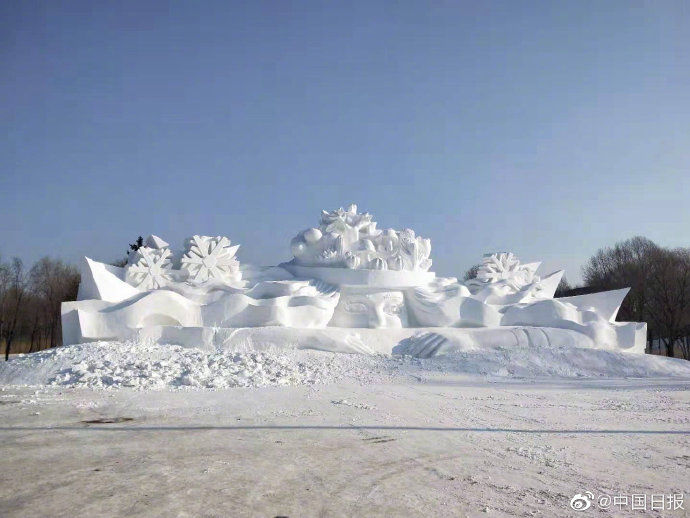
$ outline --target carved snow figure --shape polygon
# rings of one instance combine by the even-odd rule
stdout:
[[[168,284],[171,279],[171,273],[172,265],[170,260],[171,252],[168,248],[159,249],[155,249],[147,247],[140,247],[134,254],[133,262],[127,268],[127,281],[138,288],[147,290],[161,288]]]
[[[351,288],[342,291],[338,305],[329,326],[349,328],[401,328],[408,327],[407,313],[403,291],[376,290]]]
[[[431,240],[416,236],[414,231],[410,229],[406,229],[399,233],[399,239],[402,252],[401,256],[405,261],[404,269],[416,271],[414,270],[428,271],[433,263],[430,258],[431,248]]]
[[[62,303],[63,342],[139,338],[209,348],[299,347],[341,352],[398,353],[428,356],[485,347],[583,347],[644,352],[647,324],[614,321],[627,289],[556,299],[553,295],[564,272],[558,271],[541,278],[536,273],[540,263],[523,264],[509,251],[486,255],[475,279],[462,283],[455,278],[437,278],[431,270],[431,243],[411,230],[378,229],[370,213],[359,213],[356,204],[321,214],[319,225],[300,232],[290,243],[293,259],[276,267],[261,268],[240,264],[235,257],[238,246],[225,237],[195,236],[187,240],[183,251],[172,252],[164,240],[151,234],[124,269],[85,259],[77,301]]]
[[[360,233],[366,235],[372,235],[376,233],[376,223],[372,223],[372,216],[367,213],[361,214],[357,212],[357,205],[351,204],[345,210],[341,208],[332,212],[322,211],[321,224],[325,231],[342,237],[344,248],[348,248],[360,239]]]
[[[489,304],[505,304],[521,302],[543,298],[552,298],[563,274],[562,270],[554,273],[542,280],[535,274],[541,263],[522,264],[513,253],[502,253],[486,254],[483,259],[483,263],[478,270],[476,278],[468,280],[466,284],[472,296]]]
[[[228,283],[241,281],[241,274],[238,260],[234,257],[240,245],[230,246],[231,242],[227,237],[218,236],[214,237],[195,235],[187,240],[186,253],[181,259],[181,270],[187,273],[189,282],[202,283],[212,279],[216,279]]]

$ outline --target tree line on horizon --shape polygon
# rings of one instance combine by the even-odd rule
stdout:
[[[653,352],[651,344],[662,344],[667,356],[680,356],[690,361],[690,248],[663,248],[647,238],[638,236],[598,250],[583,266],[583,282],[581,286],[570,286],[564,277],[556,292],[556,298],[630,287],[630,292],[623,302],[617,317],[618,321],[648,322],[648,352]],[[12,352],[32,352],[62,345],[62,336],[60,306],[62,302],[76,300],[80,278],[77,268],[58,259],[44,257],[27,269],[18,257],[7,261],[0,259],[0,350],[7,359]],[[144,240],[140,237],[129,246],[128,254],[142,246]],[[478,264],[465,273],[465,281],[476,276]],[[128,260],[124,259],[113,264],[124,266]]]
[[[60,260],[45,256],[37,261],[30,269],[25,268],[23,261],[16,257],[7,262],[0,259],[0,353],[7,360],[12,352],[33,352],[62,345],[61,307],[62,302],[77,300],[80,274],[77,268]],[[127,256],[143,245],[143,239],[140,235],[136,241],[128,246],[127,255],[124,259],[114,262],[117,267],[127,265]]]
[[[64,301],[76,300],[80,277],[78,270],[74,266],[57,259],[45,257],[36,262],[30,269],[26,269],[22,261],[15,257],[10,262],[0,261],[0,341],[6,360],[12,351],[21,348],[21,352],[31,352],[62,345],[62,338],[60,305]]]

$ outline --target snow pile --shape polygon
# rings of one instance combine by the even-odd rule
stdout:
[[[206,352],[200,349],[140,342],[98,342],[68,346],[32,354],[20,355],[0,365],[0,385],[47,385],[68,387],[157,389],[182,388],[220,389],[224,388],[329,383],[346,378],[356,383],[431,381],[435,376],[452,373],[503,379],[507,378],[664,377],[690,378],[690,362],[657,356],[568,347],[496,347],[452,352],[429,358],[420,358],[404,355],[390,357],[365,354],[348,354],[272,347],[258,351],[243,350]],[[348,404],[344,399],[336,404]]]
[[[149,343],[119,342],[97,342],[67,346],[32,354],[21,355],[0,366],[0,383],[94,388],[129,387],[137,389],[197,388],[257,387],[275,385],[314,384],[338,379],[350,371],[357,377],[357,365],[362,358],[311,351],[216,352],[210,354],[199,349]]]

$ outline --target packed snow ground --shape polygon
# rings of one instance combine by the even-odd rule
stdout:
[[[548,380],[485,379],[443,372],[430,372],[423,379],[411,378],[368,384],[340,381],[328,384],[210,390],[98,390],[57,387],[32,388],[0,387],[0,516],[7,518],[221,516],[245,517],[378,516],[544,516],[687,516],[690,505],[690,382],[679,379],[586,379]],[[588,491],[596,495],[647,495],[647,512],[614,508],[604,511],[594,507],[578,514],[568,506],[574,495]],[[684,510],[649,512],[651,495],[684,494]]]
[[[287,350],[205,352],[198,349],[143,343],[104,342],[69,346],[18,357],[0,365],[0,517],[157,516],[583,516],[568,507],[573,495],[590,491],[596,495],[684,495],[684,509],[651,514],[658,516],[686,516],[690,501],[690,362],[660,357],[571,348],[489,348],[426,359]],[[591,510],[587,514],[606,516],[643,515],[629,509]]]
[[[50,385],[68,387],[110,388],[129,387],[138,389],[255,387],[278,385],[320,384],[344,380],[366,383],[381,382],[409,377],[422,378],[433,372],[463,373],[493,378],[541,378],[548,377],[571,378],[594,377],[690,377],[690,362],[657,356],[632,354],[589,349],[540,347],[489,348],[422,359],[405,356],[384,356],[332,353],[307,350],[271,349],[256,352],[238,351],[205,352],[200,349],[150,343],[118,342],[98,342],[68,346],[26,355],[20,355],[0,365],[0,385]]]

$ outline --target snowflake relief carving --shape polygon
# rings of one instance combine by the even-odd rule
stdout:
[[[168,248],[160,249],[156,249],[148,247],[141,247],[137,250],[133,262],[127,267],[126,276],[127,282],[139,288],[148,290],[160,288],[166,285],[172,278],[171,274],[172,266],[170,259],[171,252]]]
[[[496,253],[489,255],[484,258],[483,263],[478,269],[476,279],[484,283],[495,283],[503,281],[513,289],[518,290],[538,279],[534,274],[533,269],[521,264],[517,257],[512,253],[509,252],[505,253]]]
[[[181,260],[181,269],[187,273],[188,280],[197,283],[203,283],[213,278],[228,283],[235,282],[241,280],[241,272],[239,268],[239,261],[234,257],[240,245],[230,246],[231,242],[227,237],[219,236],[213,237],[195,235],[187,241],[186,253]]]

